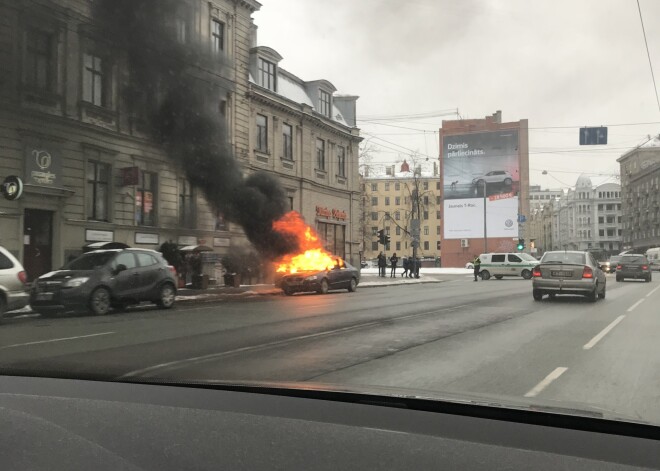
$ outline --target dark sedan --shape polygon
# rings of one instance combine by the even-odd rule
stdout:
[[[627,254],[622,256],[616,268],[616,282],[622,281],[627,278],[640,279],[650,282],[652,278],[651,268],[648,260],[645,255],[639,254]]]
[[[286,295],[291,295],[297,292],[316,292],[320,294],[325,294],[331,290],[346,289],[350,292],[355,291],[360,279],[360,271],[346,262],[340,261],[332,269],[320,271],[305,271],[284,275],[280,281],[280,287]]]
[[[30,295],[30,304],[33,310],[43,315],[48,316],[63,312],[91,311],[94,315],[105,315],[112,308],[123,308],[128,305],[143,302],[153,302],[163,308],[170,308],[174,303],[176,294],[175,271],[158,252],[146,249],[100,250],[87,253],[70,262],[61,269],[41,276],[34,282]]]

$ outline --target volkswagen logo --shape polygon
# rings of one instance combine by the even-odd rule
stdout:
[[[41,150],[36,150],[36,149],[32,151],[32,154],[35,158],[36,163],[38,167],[44,170],[50,167],[52,161],[52,157],[47,151]]]
[[[513,226],[513,221],[511,219],[507,219],[505,222],[505,226],[509,228]]]

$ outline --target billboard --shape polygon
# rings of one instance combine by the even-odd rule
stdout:
[[[444,212],[444,239],[484,238],[484,203],[486,206],[486,226],[488,238],[505,237],[517,237],[520,187],[519,148],[518,129],[485,132],[478,132],[444,136],[442,149]]]

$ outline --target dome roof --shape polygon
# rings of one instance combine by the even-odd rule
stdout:
[[[593,187],[591,179],[586,175],[582,174],[577,180],[576,184],[576,188],[587,188],[591,189]]]

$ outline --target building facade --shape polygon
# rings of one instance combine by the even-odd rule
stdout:
[[[308,223],[317,230],[328,251],[358,266],[360,259],[359,219],[360,215],[360,186],[358,168],[359,131],[356,127],[356,96],[335,94],[336,89],[328,80],[304,81],[279,66],[282,56],[270,48],[262,46],[251,48],[249,93],[250,115],[249,155],[247,167],[252,171],[263,170],[276,174],[286,190],[291,209],[300,212]]]
[[[442,230],[441,199],[441,190],[437,162],[432,165],[420,164],[411,169],[411,165],[405,161],[399,165],[387,167],[383,172],[369,169],[363,177],[362,188],[364,199],[363,235],[364,259],[373,261],[382,250],[388,257],[395,253],[400,257],[412,255],[413,230],[411,222],[419,214],[420,223],[418,257],[422,258],[426,265],[433,264],[441,259],[441,234]],[[379,230],[385,230],[385,234],[390,236],[390,245],[384,246],[378,243],[378,234]]]
[[[622,186],[622,199],[624,220],[623,225],[623,249],[644,252],[649,248],[660,247],[660,135],[656,137],[645,144],[628,152],[618,159],[620,166]]]
[[[538,185],[530,185],[529,190],[529,206],[530,216],[535,211],[540,209],[552,200],[559,198],[563,196],[563,190],[551,189],[543,189]]]
[[[148,135],[143,118],[133,112],[124,90],[129,81],[127,54],[108,41],[99,32],[88,0],[28,0],[20,2],[0,0],[0,33],[7,43],[0,50],[3,69],[0,85],[0,178],[13,174],[25,180],[25,194],[17,201],[0,200],[0,242],[22,261],[31,279],[64,264],[69,258],[81,253],[83,246],[92,242],[113,241],[156,250],[166,240],[182,245],[206,245],[219,255],[250,247],[240,227],[226,221],[222,213],[210,205],[198,189],[191,185],[184,173]],[[315,215],[301,205],[305,198],[304,169],[286,169],[277,153],[279,168],[269,166],[275,161],[275,152],[268,164],[258,161],[258,126],[254,111],[266,105],[257,101],[256,82],[249,77],[254,73],[254,23],[251,15],[262,6],[255,0],[183,0],[171,31],[180,44],[208,52],[210,59],[190,64],[196,77],[208,84],[210,90],[222,90],[211,97],[226,122],[229,146],[246,175],[258,168],[276,172],[294,199],[292,207],[301,209],[309,221]],[[346,138],[346,155],[354,155],[355,127],[318,117],[316,101],[300,119],[296,131],[302,134],[318,128],[324,140],[340,142],[337,133]],[[350,167],[344,185],[329,171],[322,182],[326,188],[336,185],[346,197],[327,206],[338,209],[338,223],[352,218],[351,192],[356,192],[357,176]],[[356,236],[346,235],[352,253]],[[278,111],[293,119],[287,109]],[[311,155],[300,147],[301,156]],[[279,98],[271,97],[271,107]],[[317,175],[310,178],[321,183]]]

